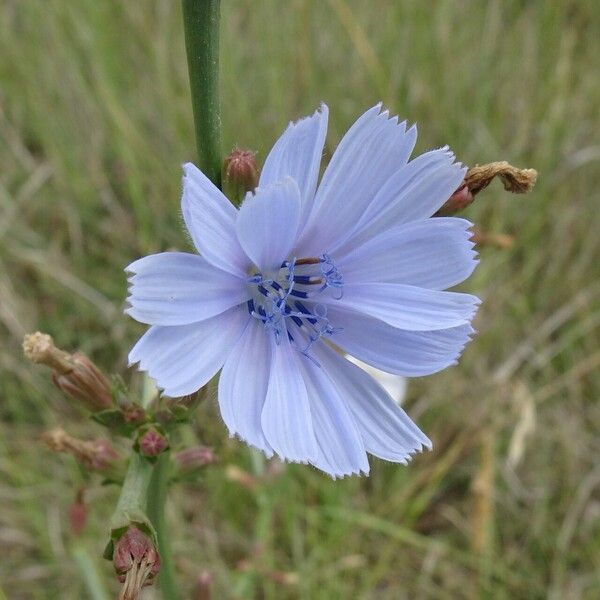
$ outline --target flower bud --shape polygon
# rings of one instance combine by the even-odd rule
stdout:
[[[255,189],[258,183],[258,170],[255,153],[249,150],[235,148],[225,160],[224,166],[225,168],[225,180],[235,185],[240,187],[245,191],[251,191]]]
[[[169,445],[168,439],[153,426],[142,431],[138,439],[139,450],[142,455],[148,457],[155,457],[168,449]]]
[[[217,459],[212,449],[205,446],[195,446],[181,451],[174,455],[174,461],[182,472],[188,472],[215,463]]]
[[[125,423],[137,425],[144,423],[146,419],[146,415],[145,411],[141,406],[137,405],[130,405],[123,408],[123,418]]]
[[[487,232],[475,226],[471,240],[479,247],[484,246],[495,247],[501,249],[510,249],[514,244],[514,237],[510,234]]]
[[[118,454],[107,440],[102,439],[88,440],[81,440],[69,435],[61,427],[47,432],[42,435],[43,440],[52,451],[70,454],[87,469],[94,471],[104,472],[115,466],[119,456]]]
[[[116,542],[113,555],[113,563],[120,582],[124,583],[118,600],[137,600],[142,588],[153,583],[160,568],[160,557],[150,538],[135,526],[130,525],[125,533]]]
[[[59,349],[55,346],[51,336],[38,332],[24,336],[23,347],[26,357],[33,362],[49,366],[53,370],[52,379],[55,385],[70,397],[80,401],[92,412],[97,412],[111,407],[113,403],[109,380],[86,355],[78,351],[72,355]]]
[[[212,596],[213,578],[210,572],[205,570],[200,573],[197,579],[196,584],[194,591],[193,600],[211,600]]]
[[[464,181],[460,187],[456,190],[439,210],[436,214],[436,216],[449,216],[461,211],[473,202],[474,196]]]
[[[500,178],[505,190],[514,193],[521,194],[530,192],[533,188],[536,182],[538,174],[535,169],[523,169],[515,167],[504,161],[500,161],[481,165],[476,165],[468,169],[465,179],[465,183],[474,196],[487,186],[496,177]]]
[[[259,482],[254,476],[235,465],[228,465],[225,470],[225,478],[231,481],[239,484],[243,487],[251,491],[253,491],[257,489]]]
[[[88,509],[84,499],[84,489],[80,488],[77,493],[74,501],[69,508],[69,522],[72,533],[76,536],[80,536],[84,529],[87,521],[88,513]]]
[[[504,160],[482,165],[476,165],[468,169],[463,182],[434,216],[450,216],[462,210],[471,204],[477,194],[488,186],[496,176],[501,180],[505,190],[512,193],[521,194],[531,192],[536,182],[538,174],[535,169],[522,169],[515,167]]]

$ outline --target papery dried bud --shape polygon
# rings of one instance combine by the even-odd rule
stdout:
[[[81,352],[77,352],[72,355],[57,348],[49,335],[38,332],[25,336],[23,343],[24,354],[33,362],[47,365],[53,370],[52,379],[55,385],[69,396],[84,403],[87,408],[93,412],[101,411],[112,406],[112,395],[109,381],[90,359]]]
[[[526,193],[532,190],[536,182],[538,173],[535,169],[523,169],[517,168],[504,161],[499,161],[483,165],[477,165],[469,169],[465,177],[465,182],[472,194],[475,195],[487,186],[495,177],[499,177],[502,181],[505,190],[514,193]]]
[[[51,336],[40,332],[35,333],[26,335],[23,341],[23,348],[25,356],[34,363],[43,364],[48,366],[58,373],[68,373],[74,368],[69,354],[59,349],[55,346]]]
[[[225,477],[230,481],[237,483],[250,490],[255,490],[258,485],[258,481],[254,476],[238,467],[234,465],[228,465],[225,471]]]
[[[124,583],[118,600],[138,600],[142,587],[153,583],[160,568],[160,557],[150,538],[135,526],[131,525],[116,543],[113,555],[113,563],[120,582]]]
[[[84,500],[84,489],[79,489],[76,495],[75,501],[71,505],[69,508],[69,520],[71,531],[75,536],[79,536],[83,531],[87,522],[88,512],[89,512],[86,504]]]
[[[496,233],[483,231],[479,228],[473,228],[473,233],[471,240],[478,246],[490,246],[502,249],[510,249],[514,244],[514,237],[508,234]]]
[[[148,457],[153,457],[157,456],[169,448],[169,443],[166,437],[153,427],[151,427],[142,432],[138,440],[139,448],[141,454]]]
[[[518,169],[504,160],[483,165],[479,165],[469,168],[463,182],[438,211],[435,216],[449,216],[461,211],[472,203],[476,194],[488,186],[495,177],[500,177],[506,191],[514,193],[526,193],[532,190],[537,180],[537,171],[533,169]]]
[[[53,451],[58,452],[68,453],[75,457],[84,467],[91,470],[103,472],[114,466],[120,456],[117,453],[108,441],[103,439],[89,440],[81,440],[69,435],[60,427],[42,434],[42,439]]]
[[[182,450],[174,455],[174,460],[182,472],[183,471],[190,471],[215,463],[217,460],[212,448],[204,446],[197,446]]]
[[[225,172],[225,181],[241,188],[245,191],[251,191],[255,189],[258,183],[258,168],[255,153],[249,150],[235,148],[225,160],[224,164]]]
[[[205,570],[201,572],[197,579],[195,589],[194,588],[193,600],[211,600],[212,598],[213,578],[210,572]]]

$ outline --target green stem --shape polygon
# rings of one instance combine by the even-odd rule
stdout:
[[[109,600],[109,595],[105,587],[95,564],[84,547],[76,543],[71,550],[71,554],[75,563],[78,568],[90,599],[93,600]],[[4,599],[0,592],[0,600]]]
[[[222,164],[221,147],[221,129],[218,82],[220,0],[182,0],[185,40],[191,91],[192,105],[195,124],[196,141],[200,168],[215,185],[221,187],[221,168]]]
[[[120,495],[111,523],[112,537],[118,539],[131,523],[136,523],[148,529],[148,533],[153,534],[152,526],[146,515],[146,500],[149,486],[153,472],[153,467],[148,460],[134,452],[131,457]]]
[[[168,527],[165,520],[165,509],[169,480],[171,461],[169,452],[165,452],[159,456],[152,475],[148,492],[147,512],[156,532],[161,563],[159,578],[159,584],[165,600],[180,600],[180,595],[175,576],[175,570],[171,551]]]

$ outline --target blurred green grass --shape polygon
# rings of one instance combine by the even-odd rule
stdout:
[[[175,487],[169,509],[178,566],[188,592],[201,569],[213,572],[217,598],[596,598],[600,596],[599,346],[600,304],[600,81],[598,75],[600,4],[593,0],[413,1],[227,0],[222,9],[222,95],[225,150],[237,144],[257,150],[260,160],[289,120],[312,112],[321,100],[330,104],[330,148],[361,111],[382,99],[394,112],[419,124],[418,151],[448,143],[466,165],[501,159],[540,170],[539,184],[529,197],[510,197],[494,184],[465,214],[486,230],[510,233],[517,239],[510,250],[483,249],[480,268],[466,286],[485,300],[475,323],[480,332],[457,368],[410,384],[407,408],[434,440],[435,452],[417,458],[409,468],[374,461],[371,478],[332,482],[309,468],[290,466],[247,489],[223,475],[231,464],[256,474],[262,467],[244,446],[227,438],[212,399],[200,409],[197,430],[184,432],[188,442],[199,436],[219,449],[220,463],[195,484]],[[142,254],[185,245],[178,212],[181,162],[194,159],[194,142],[179,2],[167,0],[135,2],[4,0],[0,9],[0,584],[7,598],[88,598],[73,557],[84,546],[93,558],[100,556],[116,490],[92,485],[87,493],[93,515],[82,539],[72,540],[66,511],[85,475],[70,461],[50,454],[38,442],[41,431],[58,423],[83,436],[99,432],[50,385],[47,372],[24,363],[19,346],[24,333],[38,329],[51,333],[63,348],[81,348],[105,368],[136,380],[125,368],[127,350],[143,329],[121,314],[126,287],[122,267]],[[111,580],[109,563],[95,560],[104,580]]]

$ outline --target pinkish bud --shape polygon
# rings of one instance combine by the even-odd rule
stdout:
[[[468,186],[463,182],[460,187],[456,190],[439,210],[436,214],[438,216],[447,216],[452,215],[463,210],[473,202],[474,197]]]
[[[226,159],[224,164],[225,172],[225,180],[234,186],[240,188],[244,191],[251,191],[255,189],[258,183],[258,170],[255,153],[249,150],[235,148]]]
[[[140,436],[138,440],[140,453],[145,456],[149,457],[153,457],[157,456],[166,450],[169,446],[168,439],[153,427],[152,427],[145,430]]]
[[[197,579],[195,589],[194,588],[193,600],[211,600],[212,598],[213,577],[212,577],[211,573],[205,570],[201,572]]]
[[[78,351],[71,355],[61,350],[55,346],[51,336],[38,332],[25,336],[23,343],[24,354],[33,362],[47,365],[53,370],[52,379],[55,385],[70,397],[80,401],[92,412],[97,412],[111,407],[113,403],[109,380],[88,357]]]
[[[93,469],[100,471],[106,470],[118,460],[119,456],[115,449],[112,446],[109,441],[99,438],[93,441],[94,446],[93,449],[93,453],[91,461],[91,465]]]
[[[61,427],[56,429],[43,433],[42,438],[52,451],[70,454],[87,469],[104,472],[115,466],[119,456],[117,452],[107,440],[102,439],[86,440],[82,440],[69,435]]]
[[[196,446],[181,451],[174,455],[174,460],[181,470],[182,471],[190,471],[215,463],[217,459],[212,449],[205,446]]]
[[[71,531],[75,536],[79,536],[83,531],[87,522],[88,510],[84,500],[84,490],[81,489],[77,492],[75,500],[69,508],[69,520]]]
[[[123,418],[126,423],[133,424],[139,424],[143,423],[146,419],[146,414],[144,410],[141,406],[135,405],[131,405],[123,408]]]
[[[138,598],[142,587],[153,583],[160,568],[160,557],[149,537],[136,527],[131,525],[123,536],[116,542],[113,555],[113,563],[120,582],[124,583],[119,599],[124,600],[134,600]]]

